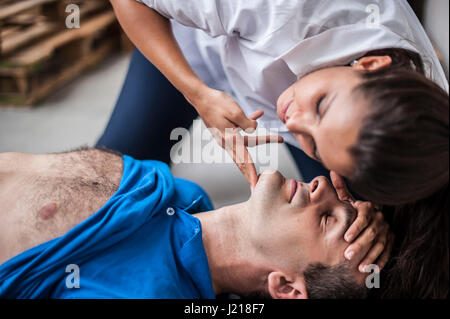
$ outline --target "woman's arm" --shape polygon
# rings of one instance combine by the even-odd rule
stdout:
[[[195,108],[220,145],[229,153],[253,189],[257,182],[258,178],[255,166],[247,150],[247,146],[254,146],[267,143],[283,143],[281,136],[269,136],[247,139],[242,137],[237,129],[242,129],[251,132],[257,128],[257,119],[264,114],[261,110],[247,117],[235,100],[225,93],[208,87],[194,72],[185,58],[172,32],[170,21],[151,8],[139,3],[135,0],[110,0],[114,8],[117,18],[130,39],[147,59],[161,71],[166,77],[185,97]],[[226,129],[232,129],[231,133]]]
[[[130,39],[148,60],[160,70],[166,77],[191,103],[201,91],[206,89],[206,86],[200,78],[194,72],[185,58],[172,32],[170,21],[154,10],[134,0],[109,0],[112,4],[118,19],[122,27]]]

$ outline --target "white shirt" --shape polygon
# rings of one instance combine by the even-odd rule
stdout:
[[[152,8],[165,17],[177,21],[173,23],[175,35],[184,54],[194,70],[207,85],[227,92],[235,98],[247,115],[262,108],[266,114],[259,120],[259,125],[268,129],[275,129],[290,144],[298,146],[297,142],[277,116],[276,107],[277,100],[281,93],[303,76],[313,71],[327,67],[347,64],[373,50],[387,48],[400,48],[407,49],[420,53],[423,59],[427,76],[448,91],[448,83],[441,65],[422,26],[406,0],[139,0],[135,0]]]

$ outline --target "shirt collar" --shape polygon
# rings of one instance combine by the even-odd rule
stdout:
[[[216,298],[212,282],[207,256],[204,248],[202,236],[202,229],[200,221],[194,217],[196,220],[193,237],[186,243],[180,252],[180,260],[183,267],[192,279],[192,281],[198,289],[201,299],[214,299]]]

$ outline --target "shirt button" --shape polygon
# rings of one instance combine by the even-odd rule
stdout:
[[[171,207],[169,207],[168,209],[167,207],[166,213],[170,216],[174,215],[175,214],[175,210]]]

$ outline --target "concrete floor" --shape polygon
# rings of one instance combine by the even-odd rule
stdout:
[[[102,62],[99,66],[83,75],[55,93],[39,106],[31,109],[17,108],[0,109],[0,152],[52,153],[65,151],[82,146],[93,146],[106,125],[120,91],[123,80],[127,70],[129,59],[128,55],[117,55]],[[173,175],[197,182],[208,192],[215,206],[219,207],[247,200],[250,193],[247,183],[234,164],[203,164],[178,164],[173,166]],[[300,179],[299,175],[285,146],[271,146],[271,167],[278,169],[287,177]]]

